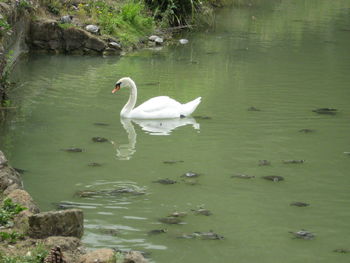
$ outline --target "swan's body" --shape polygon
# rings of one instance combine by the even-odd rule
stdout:
[[[135,108],[137,97],[137,90],[136,85],[132,79],[127,77],[124,77],[117,82],[115,87],[112,92],[113,93],[124,87],[130,87],[130,95],[128,101],[123,108],[120,113],[121,117],[125,118],[138,119],[165,119],[185,117],[191,115],[197,107],[201,101],[201,97],[199,97],[194,100],[184,104],[182,104],[171,98],[167,96],[160,96],[152,98],[143,103]]]

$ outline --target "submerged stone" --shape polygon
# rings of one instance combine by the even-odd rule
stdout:
[[[277,176],[271,175],[273,176],[264,176],[261,178],[268,180],[276,182],[282,181],[285,179],[281,176]]]

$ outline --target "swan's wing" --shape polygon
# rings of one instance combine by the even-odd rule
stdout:
[[[147,113],[157,112],[166,110],[175,109],[179,109],[181,108],[181,104],[175,100],[167,96],[159,96],[150,99],[140,105],[136,108],[135,107],[134,111],[141,111]]]

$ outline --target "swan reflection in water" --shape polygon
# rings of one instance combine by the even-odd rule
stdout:
[[[129,119],[121,118],[120,120],[123,127],[126,131],[128,135],[128,143],[119,145],[116,150],[116,155],[117,159],[122,160],[129,160],[136,151],[136,139],[137,135],[134,127],[133,122],[140,126],[142,130],[151,135],[169,135],[174,130],[179,127],[188,125],[192,125],[194,129],[199,131],[200,125],[195,119],[190,117],[185,118],[167,119]]]

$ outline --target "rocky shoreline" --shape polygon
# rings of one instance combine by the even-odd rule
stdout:
[[[0,150],[0,200],[2,204],[5,199],[10,199],[15,203],[26,208],[14,217],[12,224],[0,227],[0,231],[4,233],[9,233],[14,231],[21,234],[21,238],[12,243],[1,242],[0,247],[0,254],[11,256],[21,256],[30,255],[32,250],[40,244],[48,251],[55,251],[59,250],[59,256],[63,261],[55,261],[49,253],[45,260],[46,263],[66,262],[67,263],[94,263],[121,262],[126,263],[130,262],[139,263],[143,263],[148,262],[139,251],[120,252],[107,248],[99,249],[88,252],[81,242],[80,238],[82,237],[84,229],[83,220],[83,212],[79,209],[70,209],[58,211],[40,212],[41,211],[28,192],[23,189],[23,184],[20,174],[13,168],[9,164],[4,154]],[[116,253],[121,254],[121,261],[116,261]]]

